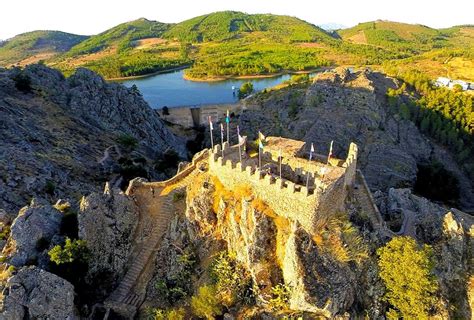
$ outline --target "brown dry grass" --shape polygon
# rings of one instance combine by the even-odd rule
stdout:
[[[361,30],[356,34],[348,38],[347,41],[354,43],[363,44],[367,44],[367,39],[365,34],[364,31]]]

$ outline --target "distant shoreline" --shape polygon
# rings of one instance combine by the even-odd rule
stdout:
[[[216,82],[235,79],[237,80],[248,79],[257,79],[270,78],[284,75],[289,74],[308,74],[322,71],[328,69],[327,67],[318,68],[309,70],[294,71],[286,70],[279,72],[275,73],[261,74],[250,75],[230,76],[210,77],[206,78],[195,78],[188,76],[185,73],[182,78],[189,81],[198,82]],[[190,67],[189,65],[158,71],[152,73],[141,75],[127,77],[107,78],[104,80],[109,81],[124,81],[128,80],[141,79],[154,76],[155,75],[173,72],[186,69]]]
[[[195,78],[185,75],[182,77],[186,80],[197,82],[215,82],[236,79],[236,80],[249,79],[253,79],[270,78],[290,74],[308,74],[322,71],[328,69],[324,67],[325,68],[319,68],[308,70],[294,71],[286,70],[279,72],[275,73],[261,74],[250,75],[230,76],[211,77],[205,78]]]
[[[127,77],[107,78],[104,80],[109,81],[120,81],[138,79],[145,78],[160,74],[168,73],[185,69],[189,68],[189,65],[184,65],[186,66],[182,66],[174,68],[161,70],[154,72],[142,75],[132,76]]]

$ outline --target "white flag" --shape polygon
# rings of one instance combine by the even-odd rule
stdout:
[[[330,146],[330,148],[328,156],[328,162],[329,160],[332,156],[333,148],[333,141],[331,141]]]
[[[310,152],[314,152],[315,150],[312,142],[311,144],[311,148]]]
[[[213,126],[211,118],[211,116],[208,117],[209,121],[210,130],[212,131],[213,130]]]

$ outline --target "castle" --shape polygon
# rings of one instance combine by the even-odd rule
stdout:
[[[251,157],[245,153],[239,155],[239,145],[230,146],[226,141],[222,146],[217,144],[209,154],[209,172],[219,178],[223,185],[230,190],[243,185],[250,185],[255,196],[267,203],[277,215],[297,221],[304,229],[313,234],[317,228],[317,222],[322,215],[330,215],[344,210],[344,203],[350,188],[355,184],[357,159],[357,144],[350,143],[347,159],[343,160],[331,158],[328,162],[322,155],[315,155],[311,161],[303,157],[307,152],[307,148],[304,142],[284,138],[268,137],[266,146],[261,154],[261,161],[260,165],[257,156]]]

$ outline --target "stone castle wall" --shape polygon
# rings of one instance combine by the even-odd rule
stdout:
[[[352,143],[347,158],[342,167],[332,168],[343,172],[335,180],[324,184],[320,179],[328,169],[322,170],[326,165],[316,162],[312,163],[307,160],[304,169],[301,167],[293,168],[295,172],[304,176],[309,172],[315,187],[310,190],[302,185],[295,184],[294,182],[267,174],[259,170],[259,168],[245,161],[239,161],[227,156],[235,152],[235,146],[231,147],[225,142],[223,151],[220,145],[216,145],[209,156],[209,171],[219,179],[225,187],[232,190],[241,185],[250,186],[256,196],[267,203],[277,215],[297,221],[308,231],[312,233],[316,232],[318,217],[330,215],[343,208],[347,193],[347,186],[354,184],[357,153],[357,146]],[[268,152],[262,156],[268,160],[276,157]],[[295,157],[294,161],[301,161]]]

